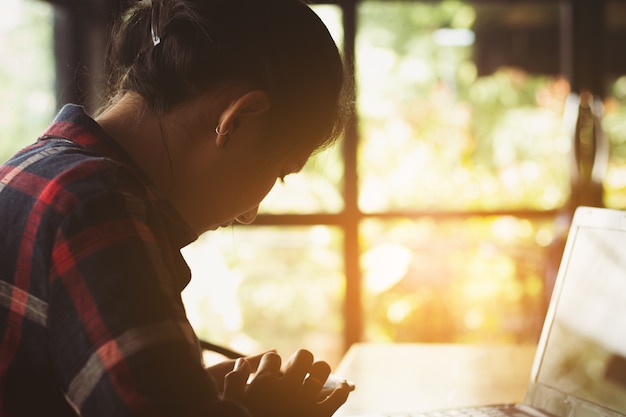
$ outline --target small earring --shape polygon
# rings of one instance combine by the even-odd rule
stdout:
[[[215,133],[219,136],[217,137],[223,137],[223,141],[222,143],[223,145],[227,143],[230,137],[229,134],[230,131],[222,132],[220,132],[220,125],[218,124],[215,129]]]
[[[220,136],[227,136],[229,133],[229,131],[224,132],[220,132],[220,127],[222,126],[218,124],[215,129],[215,133]]]

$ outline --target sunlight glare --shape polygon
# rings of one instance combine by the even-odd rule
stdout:
[[[536,243],[541,246],[543,247],[547,247],[548,246],[552,243],[554,239],[554,232],[546,228],[541,228],[541,229],[537,231],[535,238]]]
[[[239,287],[243,279],[240,272],[230,269],[218,252],[208,244],[208,240],[201,240],[192,245],[187,246],[181,251],[193,274],[193,278],[182,293],[184,302],[187,307],[187,313],[190,323],[195,327],[201,327],[201,323],[206,322],[206,318],[202,317],[203,305],[209,305],[217,311],[225,328],[234,331],[240,330],[242,326],[242,319],[237,297]]]
[[[394,302],[388,307],[387,312],[387,317],[391,323],[398,324],[405,320],[411,313],[414,309],[413,304],[409,300],[405,299],[401,299]]]
[[[0,20],[0,34],[7,33],[11,31],[19,24],[22,19],[23,10],[22,1],[16,0],[4,0],[4,5],[2,13],[2,17]]]
[[[470,46],[474,44],[475,38],[475,34],[472,30],[468,29],[446,28],[441,28],[433,32],[432,37],[434,43],[440,46],[454,46],[458,47],[465,46]]]
[[[311,227],[309,234],[311,238],[311,242],[318,246],[324,247],[329,246],[332,241],[332,233],[329,227],[319,225]]]
[[[419,59],[412,57],[414,58],[408,58],[404,60],[400,63],[400,73],[406,80],[418,82],[424,82],[432,80],[435,76],[433,69],[433,67],[423,60]]]
[[[362,258],[362,265],[364,272],[364,279],[367,290],[372,294],[379,294],[391,288],[400,281],[407,273],[411,262],[412,254],[410,250],[403,245],[391,243],[385,243],[376,246],[365,253]]]

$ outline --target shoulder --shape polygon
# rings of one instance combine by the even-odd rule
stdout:
[[[53,139],[41,141],[20,153],[0,167],[0,210],[3,214],[0,226],[10,238],[13,247],[19,247],[18,243],[25,232],[30,231],[36,239],[37,245],[42,248],[50,248],[59,237],[59,231],[64,236],[83,235],[88,231],[103,231],[124,221],[126,226],[140,218],[148,218],[151,210],[151,202],[146,187],[132,170],[120,162],[89,151],[68,140]]]
[[[118,190],[141,194],[149,187],[149,182],[125,151],[80,106],[66,105],[61,110],[53,122],[43,134],[37,142],[19,152],[0,168],[0,182],[4,183],[8,189],[34,197],[50,198],[50,192],[57,197],[81,199],[88,198],[91,194]]]
[[[125,163],[93,152],[65,139],[48,139],[39,142],[22,151],[0,168],[1,194],[11,194],[11,201],[23,208],[44,203],[61,212],[71,210],[71,206],[98,195],[116,193],[132,194],[140,198],[147,198],[147,185],[141,176]]]

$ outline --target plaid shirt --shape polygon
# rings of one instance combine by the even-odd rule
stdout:
[[[79,106],[67,105],[60,113],[52,125],[36,143],[22,150],[0,168],[0,416],[214,416],[244,416],[248,413],[238,405],[221,400],[215,384],[203,369],[196,337],[186,318],[180,294],[190,279],[190,272],[179,250],[197,237],[169,203],[162,198],[124,151]]]

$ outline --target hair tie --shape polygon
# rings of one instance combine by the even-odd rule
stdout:
[[[152,0],[151,9],[151,36],[153,43],[155,47],[161,42],[160,33],[160,0]]]

